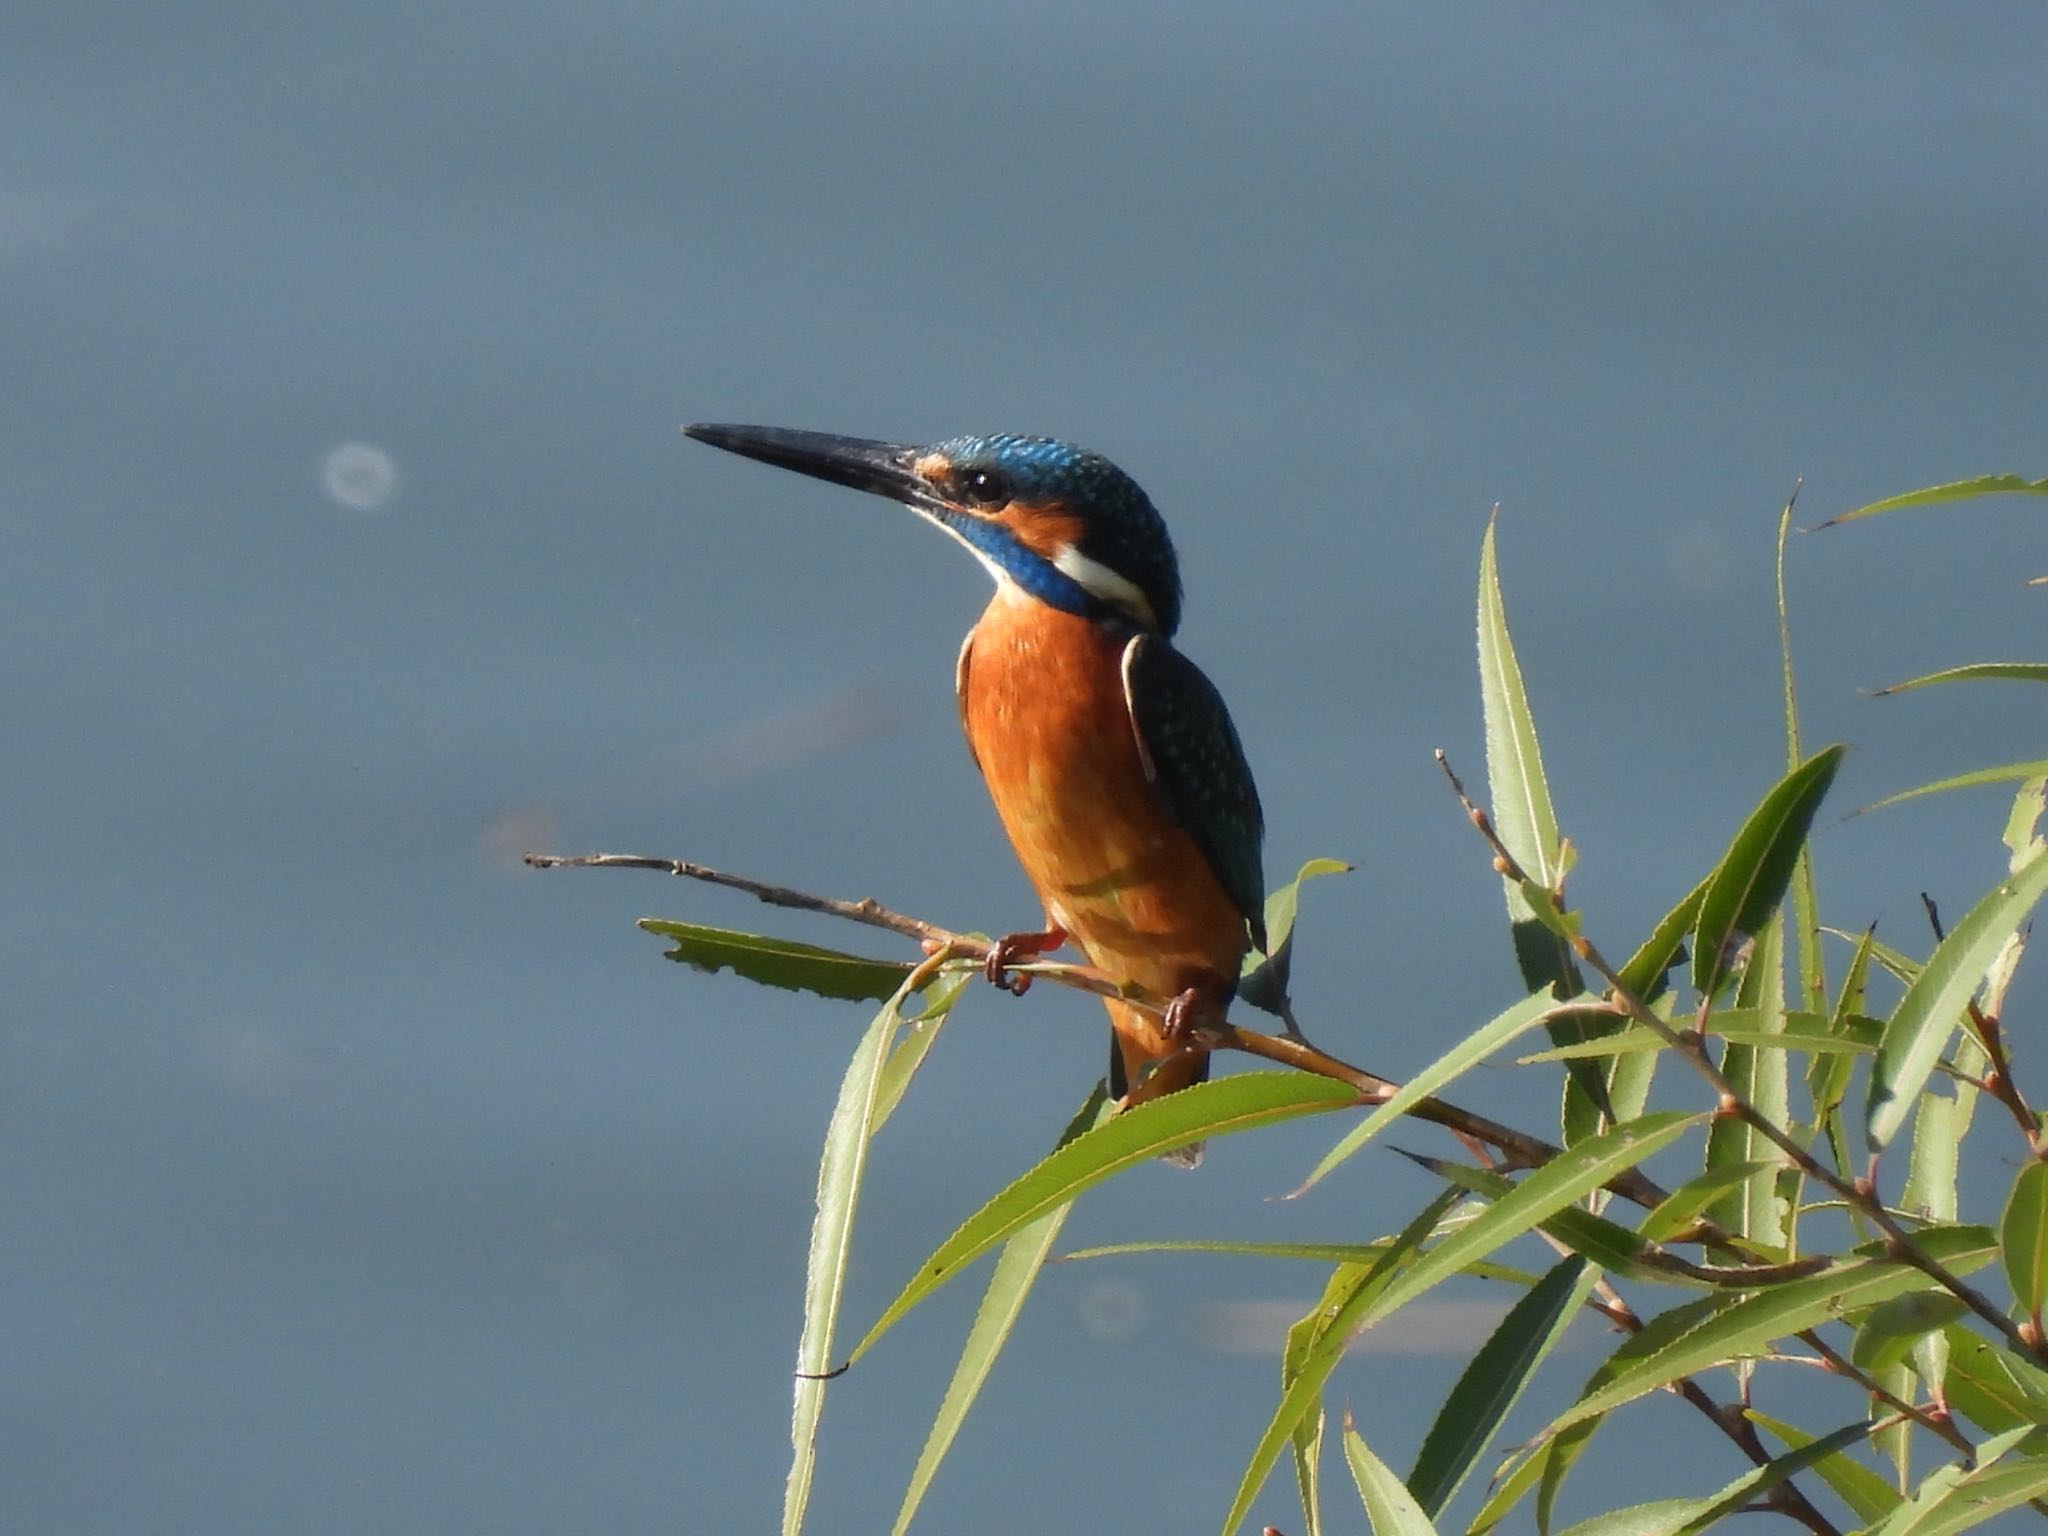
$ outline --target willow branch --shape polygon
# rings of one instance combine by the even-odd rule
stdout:
[[[1877,1227],[1884,1236],[1891,1255],[1921,1271],[2001,1334],[2022,1357],[2048,1362],[2048,1344],[2030,1338],[1984,1295],[1927,1252],[1905,1226],[1895,1219],[1877,1195],[1874,1177],[1852,1179],[1819,1161],[1792,1134],[1759,1110],[1711,1060],[1697,1031],[1677,1031],[1632,990],[1586,935],[1573,933],[1569,941],[1575,953],[1607,984],[1609,1001],[1659,1037],[1702,1076],[1718,1097],[1720,1113],[1738,1118],[1778,1148],[1805,1176],[1826,1186]],[[1526,886],[1533,883],[1499,835],[1487,813],[1472,802],[1441,749],[1436,759],[1470,820],[1493,851],[1496,870]]]
[[[821,896],[723,871],[687,860],[616,854],[569,856],[527,853],[523,862],[534,868],[622,868],[648,870],[709,883],[749,894],[768,905],[843,919],[910,938],[929,948],[948,946],[958,956],[985,961],[992,946],[985,940],[899,913],[869,898],[849,900]],[[1383,1104],[1398,1091],[1399,1083],[1350,1064],[1298,1038],[1252,1030],[1225,1020],[1194,1021],[1195,1036],[1208,1048],[1236,1051],[1341,1082],[1355,1089],[1365,1104]],[[1408,1114],[1495,1147],[1514,1169],[1540,1167],[1560,1154],[1559,1147],[1435,1096],[1413,1104]],[[1155,1014],[1163,1012],[1165,1002],[1086,965],[1032,964],[1013,969],[1083,991],[1128,1003]],[[1611,1192],[1643,1208],[1655,1208],[1669,1193],[1638,1170],[1627,1170],[1605,1185]]]

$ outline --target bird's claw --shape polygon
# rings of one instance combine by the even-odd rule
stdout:
[[[1066,935],[1056,928],[1040,932],[1013,933],[997,939],[990,946],[985,965],[985,973],[990,983],[1017,996],[1023,996],[1029,989],[1033,978],[1028,974],[1012,974],[1010,968],[1019,961],[1043,954],[1065,942]]]

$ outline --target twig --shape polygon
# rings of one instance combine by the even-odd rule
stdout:
[[[1575,953],[1608,984],[1610,1001],[1664,1040],[1702,1076],[1718,1096],[1721,1113],[1736,1116],[1780,1149],[1807,1177],[1822,1183],[1872,1222],[1886,1238],[1891,1255],[1921,1271],[1961,1301],[2001,1335],[2024,1357],[2048,1363],[2048,1343],[2029,1337],[1990,1300],[1926,1251],[1905,1226],[1895,1220],[1877,1196],[1874,1176],[1852,1180],[1820,1162],[1797,1139],[1754,1106],[1708,1057],[1695,1036],[1675,1030],[1632,991],[1586,936],[1576,933],[1570,941]],[[1470,820],[1493,851],[1495,866],[1505,875],[1526,885],[1534,885],[1497,833],[1487,813],[1473,803],[1440,749],[1436,759]]]
[[[773,906],[836,917],[912,938],[929,949],[949,945],[957,955],[985,961],[991,947],[986,941],[899,913],[869,898],[849,900],[821,896],[722,871],[686,860],[612,853],[570,857],[527,852],[523,861],[533,868],[624,868],[656,871],[741,891]],[[1341,1082],[1357,1090],[1366,1104],[1385,1103],[1398,1089],[1398,1083],[1345,1062],[1295,1036],[1274,1035],[1237,1026],[1226,1019],[1194,1021],[1195,1034],[1207,1048],[1233,1050]],[[1537,1168],[1561,1154],[1557,1146],[1439,1098],[1427,1097],[1410,1108],[1409,1115],[1496,1147],[1513,1169]],[[1038,964],[1016,968],[1073,988],[1126,1002],[1156,1015],[1163,1012],[1165,1003],[1088,965]],[[1644,1209],[1652,1209],[1669,1196],[1661,1186],[1633,1168],[1615,1177],[1604,1187]]]

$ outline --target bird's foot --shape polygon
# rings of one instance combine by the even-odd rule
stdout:
[[[1067,941],[1065,931],[1050,927],[1044,931],[1012,933],[998,939],[990,946],[984,971],[990,983],[1021,997],[1028,991],[1033,978],[1027,974],[1010,974],[1010,967],[1016,963],[1057,949]]]
[[[1161,1025],[1164,1038],[1171,1046],[1194,1047],[1201,1044],[1198,1030],[1201,1025],[1220,1022],[1225,1012],[1212,994],[1199,987],[1188,987],[1167,1002],[1161,1014]]]

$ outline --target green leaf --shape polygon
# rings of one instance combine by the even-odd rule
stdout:
[[[1509,1470],[1497,1473],[1488,1497],[1467,1528],[1466,1536],[1486,1536],[1513,1510],[1546,1473],[1559,1444],[1558,1440],[1547,1440],[1522,1452]]]
[[[1667,973],[1678,961],[1685,937],[1697,927],[1700,908],[1712,879],[1711,874],[1699,882],[1658,924],[1651,935],[1618,973],[1625,987],[1638,998],[1648,1000],[1661,990]]]
[[[1509,629],[1498,575],[1494,520],[1490,518],[1482,544],[1478,597],[1478,647],[1491,813],[1498,837],[1537,886],[1555,891],[1561,881],[1559,829],[1550,797],[1534,721]],[[1517,956],[1526,987],[1533,992],[1555,987],[1577,992],[1577,973],[1566,949],[1539,919],[1537,907],[1514,881],[1503,878]]]
[[[1094,1246],[1059,1255],[1056,1262],[1064,1263],[1127,1255],[1166,1253],[1202,1253],[1229,1256],[1252,1256],[1342,1264],[1372,1264],[1385,1254],[1395,1240],[1389,1238],[1361,1244],[1260,1242],[1198,1239],[1141,1241]],[[1468,1277],[1503,1282],[1525,1287],[1534,1283],[1537,1277],[1527,1271],[1483,1261],[1469,1266],[1462,1273]]]
[[[1017,1230],[1121,1170],[1205,1138],[1219,1137],[1304,1115],[1357,1106],[1356,1090],[1304,1072],[1247,1073],[1196,1085],[1124,1111],[1055,1152],[998,1193],[938,1247],[857,1345],[848,1361],[857,1360],[900,1319],[979,1256]]]
[[[1953,1324],[1943,1332],[1949,1348],[1947,1391],[1951,1406],[1982,1428],[1993,1433],[2048,1422],[2048,1372],[1966,1327]]]
[[[918,1069],[925,1060],[955,1005],[978,978],[978,973],[966,972],[944,977],[932,990],[926,1009],[908,1021],[903,1037],[890,1053],[877,1087],[872,1130],[879,1130],[898,1107]]]
[[[1818,907],[1810,847],[1802,846],[1797,859],[1792,882],[1794,928],[1799,982],[1797,992],[1799,1006],[1819,1011],[1827,1006],[1824,961],[1820,941]],[[1797,768],[1803,757],[1785,583],[1785,556],[1797,486],[1781,512],[1776,545],[1776,599],[1780,640],[1788,771]]]
[[[1849,1167],[1849,1142],[1840,1111],[1852,1079],[1854,1063],[1845,1055],[1830,1060],[1817,1056],[1809,1068],[1807,1082],[1812,1102],[1815,1129],[1826,1136],[1836,1167]],[[1829,1020],[1830,1034],[1839,1033],[1846,1038],[1859,1033],[1849,1020],[1860,1017],[1867,1000],[1867,975],[1874,944],[1874,926],[1866,929],[1856,947]],[[1883,1034],[1879,1025],[1871,1044]]]
[[[791,1432],[793,1459],[786,1485],[782,1530],[785,1536],[796,1536],[802,1529],[815,1470],[817,1430],[824,1399],[835,1328],[842,1299],[852,1230],[873,1130],[879,1089],[891,1041],[900,1024],[903,1006],[921,975],[906,976],[864,1033],[846,1070],[826,1135],[818,1178],[816,1215],[811,1236],[805,1290],[804,1323],[799,1346]]]
[[[1345,1454],[1367,1514],[1373,1536],[1436,1536],[1435,1526],[1408,1489],[1366,1445],[1347,1412],[1343,1433]]]
[[[1960,1148],[1964,1129],[1958,1099],[1930,1084],[1920,1095],[1917,1106],[1908,1176],[1899,1207],[1932,1220],[1957,1220],[1957,1182]]]
[[[1763,798],[1741,827],[1711,878],[1701,905],[1693,955],[1693,986],[1703,995],[1712,995],[1725,975],[1730,948],[1742,938],[1756,936],[1783,898],[1814,815],[1831,784],[1846,749],[1839,745],[1823,749],[1784,777]]]
[[[1327,1415],[1319,1401],[1295,1427],[1292,1437],[1292,1457],[1307,1536],[1320,1536],[1322,1525],[1320,1502],[1320,1466]],[[1338,1303],[1348,1274],[1356,1272],[1342,1266],[1331,1275],[1319,1308],[1296,1322],[1288,1331],[1282,1355],[1281,1391],[1284,1396],[1305,1365],[1320,1333],[1323,1310]]]
[[[1780,1016],[1784,1027],[1774,1031],[1764,1027],[1769,1016],[1765,1010],[1738,1007],[1716,1011],[1712,1016],[1712,1033],[1726,1043],[1822,1055],[1874,1055],[1882,1022],[1858,1014],[1847,1017],[1838,1033],[1826,1018],[1809,1012],[1791,1012]],[[1642,1026],[1632,1026],[1617,1035],[1517,1056],[1517,1065],[1604,1055],[1633,1055],[1672,1049],[1663,1037]]]
[[[1661,1242],[1688,1224],[1713,1202],[1716,1197],[1771,1164],[1759,1161],[1746,1164],[1729,1164],[1710,1169],[1675,1190],[1640,1222],[1636,1235],[1644,1241]]]
[[[1225,1536],[1236,1531],[1280,1455],[1306,1417],[1321,1410],[1322,1389],[1368,1309],[1392,1285],[1460,1196],[1455,1189],[1442,1192],[1411,1220],[1381,1257],[1370,1266],[1345,1265],[1333,1275],[1317,1308],[1309,1315],[1310,1341],[1297,1358],[1294,1372],[1267,1427],[1248,1461],[1224,1524]]]
[[[1598,1516],[1570,1527],[1564,1536],[1691,1536],[1752,1504],[1758,1496],[1797,1473],[1869,1435],[1869,1423],[1859,1423],[1842,1428],[1746,1472],[1714,1494],[1704,1497],[1661,1500]]]
[[[1403,1084],[1387,1102],[1377,1107],[1326,1153],[1299,1187],[1289,1193],[1288,1199],[1300,1196],[1389,1127],[1398,1122],[1413,1107],[1529,1029],[1544,1022],[1561,1008],[1547,992],[1540,990],[1509,1007]],[[1594,1001],[1588,997],[1577,1000],[1582,1006]]]
[[[1683,1525],[1707,1504],[1705,1499],[1694,1497],[1658,1500],[1610,1511],[1575,1523],[1561,1536],[1668,1536]]]
[[[1539,1224],[1541,1230],[1575,1254],[1585,1257],[1601,1269],[1631,1278],[1646,1278],[1666,1283],[1703,1284],[1652,1269],[1643,1262],[1644,1244],[1636,1234],[1617,1223],[1577,1205],[1569,1205]],[[1413,1153],[1402,1154],[1465,1191],[1479,1195],[1490,1203],[1504,1198],[1516,1188],[1515,1183],[1501,1173]]]
[[[1882,1477],[1838,1448],[1815,1459],[1814,1469],[1863,1522],[1882,1518],[1899,1505],[1901,1497]],[[1767,1416],[1751,1408],[1745,1416],[1794,1449],[1815,1445],[1815,1438],[1794,1426]]]
[[[2002,679],[2048,682],[2048,663],[1977,663],[1948,668],[1903,681],[1874,691],[1873,697],[1885,697],[1923,687],[1960,681]]]
[[[1327,875],[1351,872],[1353,865],[1329,858],[1315,858],[1304,863],[1293,880],[1267,897],[1264,913],[1268,952],[1250,951],[1244,959],[1237,994],[1245,1003],[1292,1022],[1288,991],[1294,926],[1296,921],[1300,886],[1307,880]]]
[[[2043,851],[1980,900],[1937,947],[1892,1014],[1874,1063],[1866,1109],[1866,1142],[1873,1152],[1881,1151],[1897,1133],[1958,1022],[1959,1016],[2001,947],[2048,888],[2048,851]]]
[[[1939,1290],[1910,1292],[1884,1302],[1873,1308],[1857,1327],[1850,1353],[1853,1364],[1874,1374],[1906,1363],[1918,1338],[1940,1330],[1959,1319],[1967,1309],[1959,1298]]]
[[[1780,1184],[1786,1161],[1783,1151],[1745,1120],[1736,1116],[1721,1116],[1709,1128],[1705,1159],[1706,1170],[1760,1163],[1768,1164],[1731,1191],[1710,1213],[1722,1228],[1773,1251],[1786,1247],[1788,1199]],[[1782,1126],[1789,1122],[1788,1065],[1783,1052],[1730,1043],[1724,1050],[1720,1069],[1738,1094],[1772,1124]],[[1782,1025],[1784,1013],[1783,972],[1785,913],[1776,909],[1763,921],[1750,959],[1738,982],[1738,1006],[1757,1015],[1766,1031]]]
[[[2048,759],[2040,759],[1975,770],[1896,793],[1858,809],[1850,814],[1858,816],[1929,795],[1995,784],[2027,781],[2048,774]]]
[[[1966,1469],[1958,1463],[1943,1467],[1926,1477],[1914,1497],[1869,1531],[1866,1536],[1949,1536],[2048,1492],[2048,1428],[2030,1426],[1979,1446],[1973,1467]]]
[[[1445,1401],[1426,1435],[1407,1485],[1421,1507],[1432,1516],[1441,1512],[1457,1492],[1544,1358],[1550,1353],[1600,1277],[1600,1271],[1576,1256],[1562,1260],[1518,1301],[1469,1363]]]
[[[2030,482],[2017,474],[1986,475],[1924,488],[1883,499],[1835,516],[1816,526],[1815,531],[1889,512],[2001,494],[2048,495],[2048,478]]]
[[[1655,1355],[1717,1313],[1734,1304],[1734,1297],[1723,1294],[1700,1297],[1652,1316],[1637,1333],[1622,1340],[1610,1356],[1592,1374],[1580,1394],[1582,1398],[1607,1384],[1638,1361]],[[1568,1475],[1606,1419],[1604,1414],[1593,1414],[1553,1435],[1547,1431],[1536,1438],[1547,1452],[1538,1482],[1535,1516],[1537,1531],[1547,1533],[1552,1529],[1555,1505]]]
[[[953,1374],[919,1456],[893,1529],[893,1536],[903,1536],[1011,1332],[1072,1206],[1062,1204],[1016,1231],[1003,1246],[994,1263],[988,1285]],[[1105,1084],[1099,1084],[1062,1133],[1055,1147],[1065,1146],[1101,1122],[1113,1109]]]
[[[2037,1158],[2029,1160],[2019,1172],[2006,1203],[1999,1230],[2005,1269],[2017,1303],[2033,1318],[2039,1319],[2048,1289],[2048,1163]]]
[[[1815,1275],[1770,1287],[1721,1310],[1645,1358],[1632,1358],[1627,1368],[1585,1395],[1554,1420],[1545,1433],[1555,1433],[1698,1371],[1766,1351],[1772,1342],[1837,1317],[1852,1309],[1931,1285],[1922,1273],[1899,1260],[1869,1258],[1837,1266]],[[1990,1261],[1996,1250],[1981,1227],[1928,1228],[1917,1236],[1923,1247],[1960,1274]]]
[[[1668,1111],[1649,1114],[1579,1143],[1523,1177],[1479,1217],[1441,1241],[1393,1281],[1358,1322],[1363,1327],[1390,1313],[1458,1270],[1544,1222],[1617,1175],[1645,1161],[1709,1117]]]
[[[637,925],[646,931],[674,941],[666,957],[710,973],[727,967],[746,980],[783,989],[808,991],[832,999],[886,1001],[899,989],[913,968],[910,964],[874,959],[774,937],[644,917]]]
[[[2048,776],[2037,776],[2026,781],[2017,793],[2002,840],[2011,852],[2009,870],[2015,871],[2044,846],[2048,846],[2037,834],[2036,829],[2044,813],[2048,811]]]

